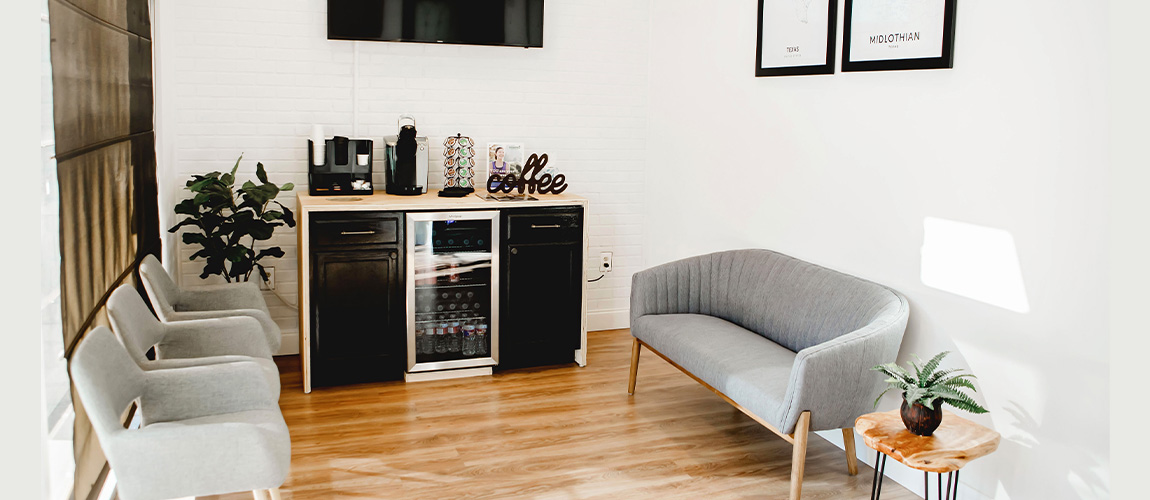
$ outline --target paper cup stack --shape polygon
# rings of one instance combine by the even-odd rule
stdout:
[[[444,140],[444,170],[445,180],[444,187],[474,188],[474,178],[476,167],[474,159],[474,142],[468,137],[457,135]]]

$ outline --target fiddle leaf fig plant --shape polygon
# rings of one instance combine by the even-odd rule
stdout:
[[[228,282],[249,280],[253,272],[257,271],[261,279],[267,281],[267,274],[260,261],[267,257],[282,258],[285,252],[277,246],[256,250],[257,242],[269,240],[278,226],[295,227],[294,213],[275,199],[280,192],[294,190],[294,184],[288,183],[279,186],[269,182],[262,162],[255,165],[258,184],[248,180],[235,189],[236,173],[243,157],[242,153],[229,173],[213,172],[203,175],[192,175],[185,188],[195,194],[175,205],[175,213],[187,216],[168,231],[173,233],[186,226],[199,230],[185,232],[182,236],[183,243],[201,246],[189,259],[205,258],[205,265],[199,278],[206,278],[212,275],[220,275]]]
[[[951,351],[945,351],[936,355],[920,367],[917,363],[908,360],[908,364],[914,373],[892,362],[875,366],[870,369],[881,372],[890,377],[885,380],[889,387],[875,399],[875,407],[884,394],[892,390],[901,390],[906,402],[910,404],[920,404],[927,407],[933,407],[935,401],[941,399],[943,403],[975,414],[988,413],[986,409],[980,405],[969,395],[962,391],[968,389],[977,392],[970,379],[976,378],[973,374],[961,373],[962,369],[937,370],[942,361]],[[922,361],[915,354],[914,359]]]

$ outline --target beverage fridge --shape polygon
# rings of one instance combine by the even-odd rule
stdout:
[[[449,213],[408,213],[406,217],[406,256],[407,372],[413,373],[452,369],[494,366],[498,361],[498,311],[499,283],[497,242],[499,233],[499,211],[465,211]]]

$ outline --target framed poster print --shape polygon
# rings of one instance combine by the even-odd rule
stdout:
[[[843,72],[924,69],[948,69],[953,67],[953,51],[956,0],[846,0],[845,6],[842,68]]]
[[[756,77],[823,74],[834,74],[837,9],[838,0],[759,0],[758,35]]]

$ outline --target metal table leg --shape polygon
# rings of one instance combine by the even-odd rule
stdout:
[[[883,453],[879,452],[876,460],[874,477],[872,481],[872,487],[871,500],[879,500],[881,492],[882,481],[884,477],[885,465],[887,456]]]
[[[938,498],[941,500],[957,500],[959,476],[959,470],[948,473],[947,477],[945,495],[942,486],[942,473],[937,473],[937,480]],[[880,452],[876,460],[872,482],[871,500],[880,500],[881,490],[882,484],[885,474],[886,455]],[[924,500],[929,500],[929,472],[924,472]]]

